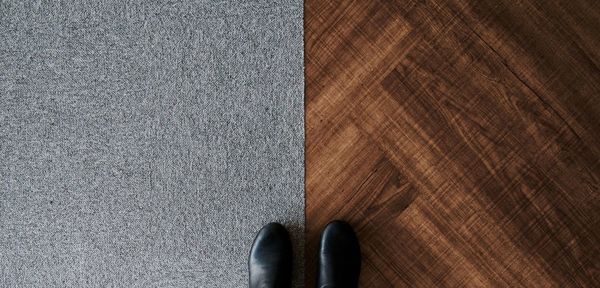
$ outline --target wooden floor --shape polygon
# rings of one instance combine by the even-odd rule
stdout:
[[[363,252],[362,287],[600,287],[600,0],[532,1],[501,0],[485,1],[463,0],[365,0],[347,1],[305,0],[306,80],[306,152],[307,288],[314,283],[318,237],[323,226],[333,218],[346,219],[354,225],[359,235]]]

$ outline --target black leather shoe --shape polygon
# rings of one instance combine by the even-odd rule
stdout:
[[[255,239],[250,252],[249,263],[249,288],[290,288],[292,275],[292,247],[290,238],[286,229],[280,223],[271,223],[266,225],[260,230]]]
[[[321,235],[319,257],[319,269],[317,283],[317,288],[354,288],[358,287],[358,283],[361,264],[361,256],[359,243],[358,239],[351,226],[347,223],[342,221],[337,220],[331,222],[326,226]]]

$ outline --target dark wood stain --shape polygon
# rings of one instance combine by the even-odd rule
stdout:
[[[403,0],[342,1],[305,0],[306,84],[306,180],[307,286],[313,286],[320,229],[331,219],[346,219],[356,227],[363,248],[361,287],[600,287],[600,99],[600,2],[593,0],[545,1]]]

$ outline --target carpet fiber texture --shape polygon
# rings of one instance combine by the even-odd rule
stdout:
[[[0,1],[0,287],[247,287],[247,256],[255,233],[266,223],[278,220],[290,227],[295,243],[297,265],[302,263],[304,215],[303,173],[303,15],[301,0],[253,1],[236,0],[214,1]],[[302,266],[296,265],[296,287],[301,287]]]

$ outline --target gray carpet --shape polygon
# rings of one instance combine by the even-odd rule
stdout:
[[[256,231],[268,221],[281,221],[292,229],[298,263],[302,262],[302,234],[304,222],[303,165],[303,21],[302,0],[254,1],[229,0],[225,1],[14,1],[0,1],[0,287],[247,287],[247,254]],[[297,288],[301,286],[301,265],[296,265]]]

